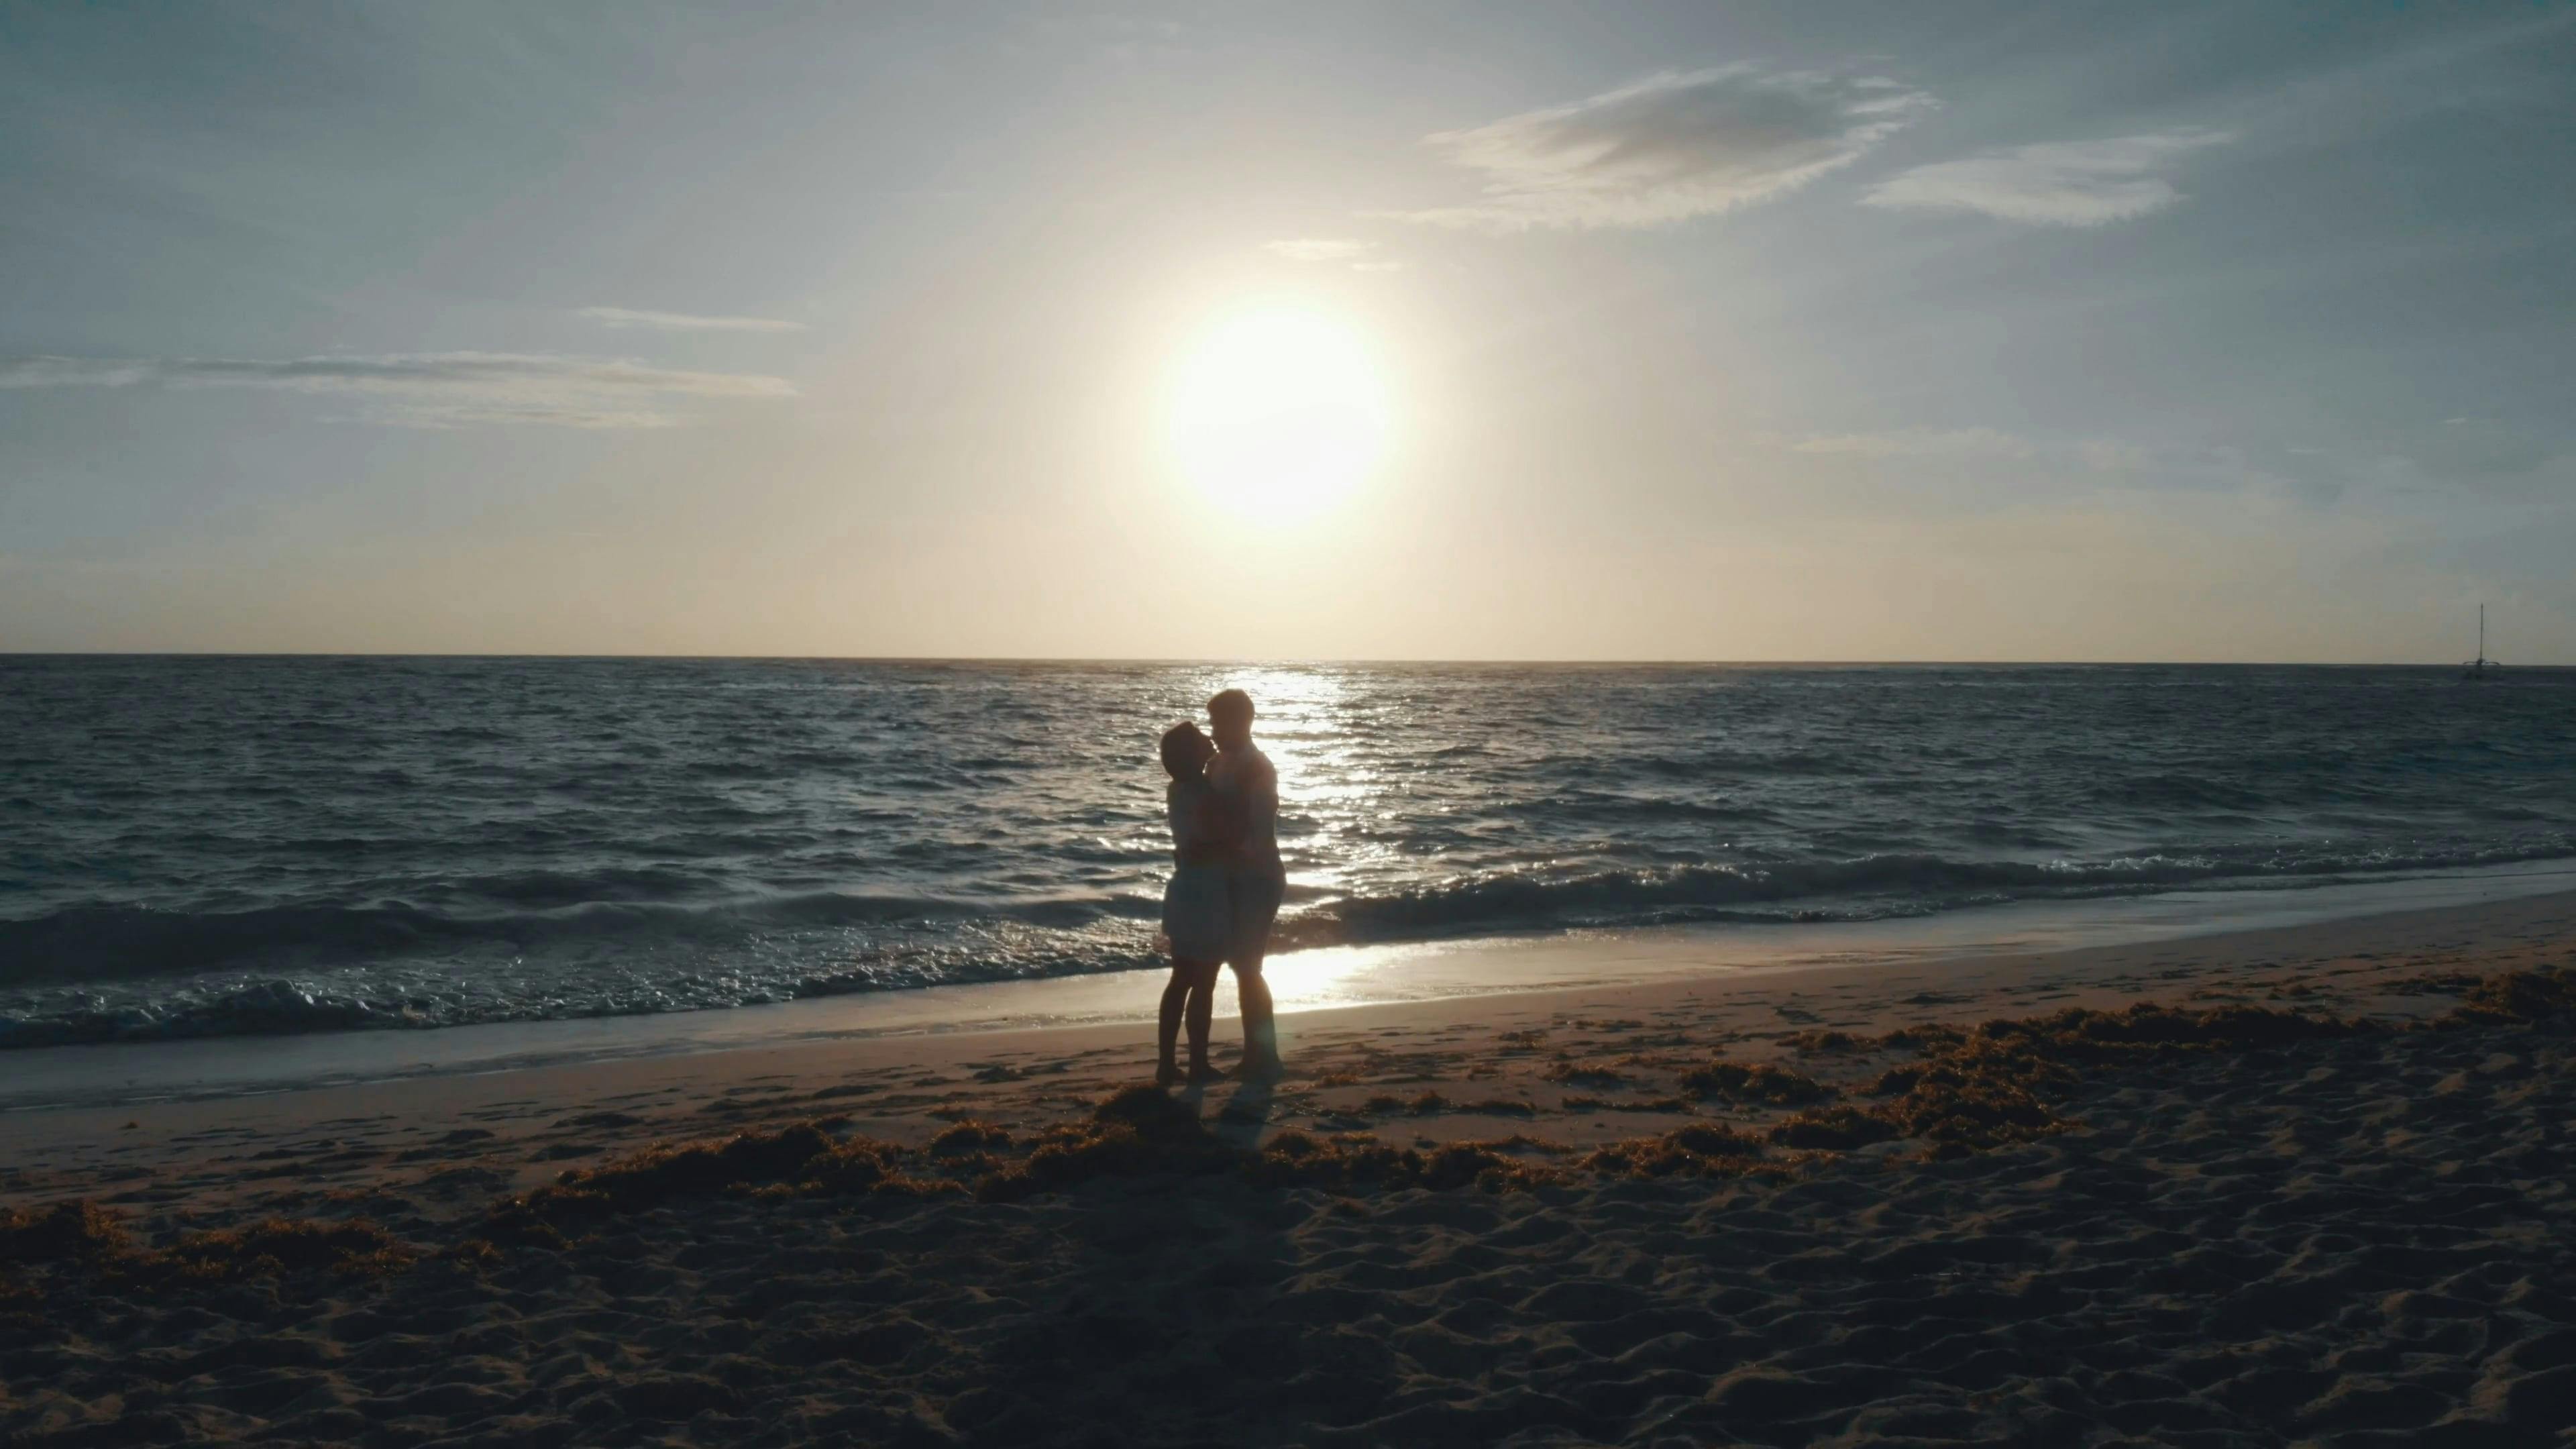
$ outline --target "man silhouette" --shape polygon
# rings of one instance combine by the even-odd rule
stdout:
[[[1243,1075],[1248,1079],[1272,1079],[1282,1073],[1271,994],[1261,974],[1269,936],[1284,894],[1285,876],[1275,837],[1278,796],[1277,770],[1250,738],[1255,712],[1252,699],[1241,689],[1227,689],[1209,700],[1207,708],[1218,753],[1206,768],[1209,783],[1240,803],[1245,829],[1226,869],[1231,928],[1226,964],[1235,972],[1245,1037]]]

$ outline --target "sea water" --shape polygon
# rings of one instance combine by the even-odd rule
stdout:
[[[1840,926],[2020,901],[2345,885],[2463,867],[2576,857],[2576,672],[2522,671],[2500,683],[2462,684],[2454,670],[2233,667],[1278,665],[0,656],[0,1046],[631,1015],[1146,967],[1169,855],[1155,737],[1223,686],[1248,689],[1282,782],[1281,842],[1291,881],[1279,950],[1679,924]]]

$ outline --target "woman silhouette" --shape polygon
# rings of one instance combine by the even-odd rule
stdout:
[[[1160,1006],[1158,1083],[1211,1081],[1218,1075],[1207,1060],[1214,981],[1234,933],[1229,897],[1229,865],[1239,848],[1244,826],[1241,807],[1211,786],[1204,771],[1216,747],[1194,724],[1184,722],[1167,731],[1160,740],[1160,756],[1169,776],[1167,811],[1175,848],[1175,871],[1165,891],[1161,936],[1174,964]],[[1175,1061],[1176,1042],[1185,1016],[1191,1055],[1186,1076]]]

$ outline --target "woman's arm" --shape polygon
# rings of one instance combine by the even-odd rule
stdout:
[[[1240,844],[1247,832],[1249,814],[1246,802],[1231,791],[1210,790],[1202,793],[1196,807],[1193,832],[1198,841],[1215,848],[1230,849]]]

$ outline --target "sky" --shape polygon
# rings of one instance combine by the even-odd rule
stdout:
[[[2507,664],[2576,663],[2576,7],[2564,4],[1458,4],[1130,5],[0,4],[0,650],[1370,659],[2456,661],[2473,654],[2478,605]]]

